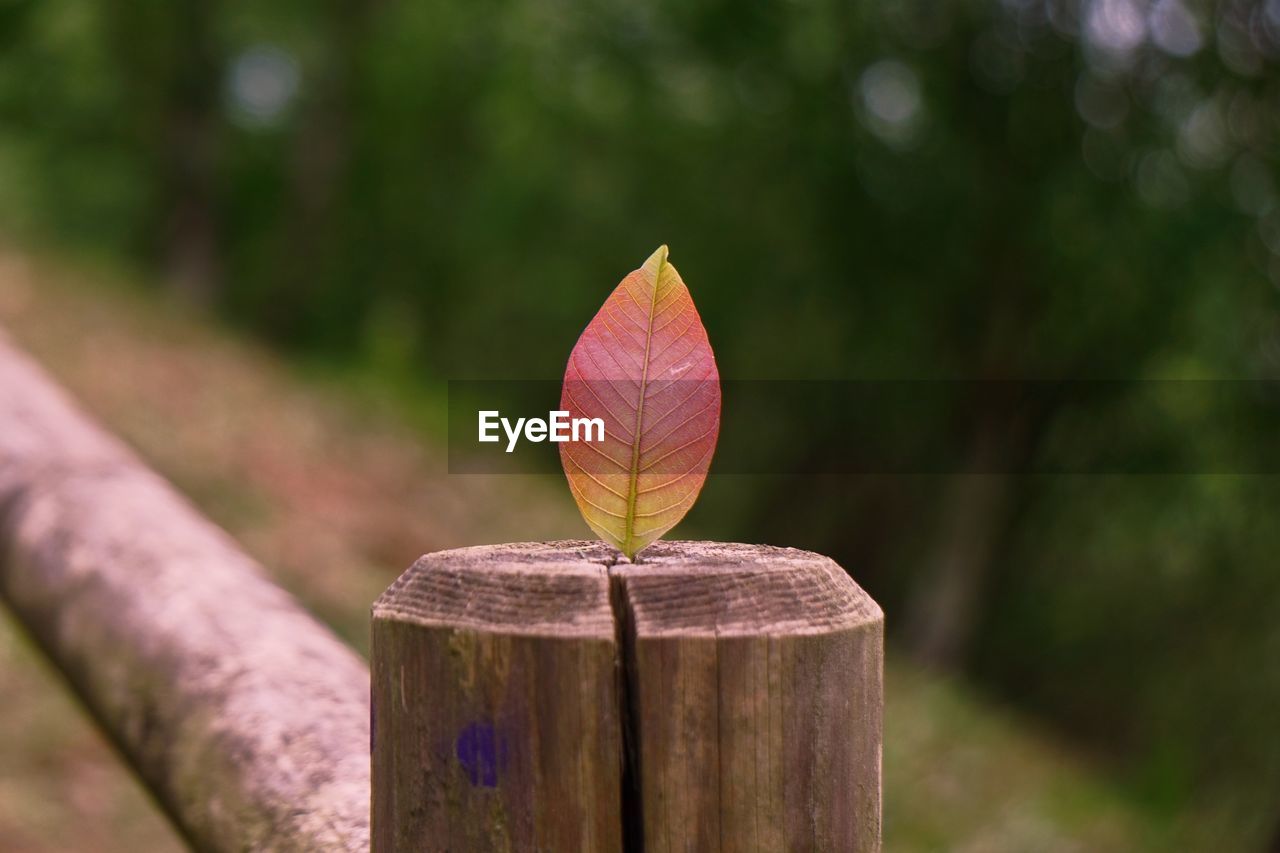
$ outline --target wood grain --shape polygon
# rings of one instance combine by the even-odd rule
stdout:
[[[616,646],[606,567],[567,551],[557,559],[532,559],[521,546],[453,550],[423,557],[382,596],[373,608],[372,648],[374,695],[374,851],[621,851],[621,754],[615,661]]]
[[[616,565],[612,571],[627,604],[630,707],[635,733],[645,851],[868,851],[880,849],[883,616],[878,606],[830,559],[794,549],[712,543],[658,542],[645,552],[641,565]]]
[[[833,561],[812,553],[764,546],[674,542],[651,545],[639,565],[615,562],[616,552],[599,542],[569,541],[460,549],[423,557],[374,607],[374,830],[376,851],[440,850],[867,851],[879,849],[883,614]],[[493,727],[497,770],[487,786],[457,744],[478,719]]]
[[[0,338],[0,595],[66,678],[195,849],[217,851],[368,850],[369,734],[368,670],[361,659],[268,579],[256,564],[122,445],[89,422],[39,369]]]

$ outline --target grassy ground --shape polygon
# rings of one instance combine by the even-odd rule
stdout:
[[[363,651],[368,603],[420,552],[463,544],[584,534],[565,487],[533,478],[447,477],[441,451],[406,427],[396,401],[345,382],[306,377],[257,348],[103,274],[77,271],[0,248],[0,325],[30,351],[105,424],[128,440],[308,604]],[[888,668],[884,769],[886,848],[899,851],[1121,851],[1195,848],[1196,817],[1161,821],[1129,805],[1091,766],[1012,716],[891,658]],[[0,613],[0,849],[21,853],[177,850],[182,845],[15,626]]]

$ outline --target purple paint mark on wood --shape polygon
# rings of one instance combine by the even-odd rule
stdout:
[[[492,788],[497,786],[499,773],[507,764],[507,747],[506,738],[500,734],[492,723],[484,722],[474,722],[461,731],[455,741],[455,755],[467,774],[472,785]]]

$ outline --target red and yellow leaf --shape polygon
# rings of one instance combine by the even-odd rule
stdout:
[[[560,445],[562,463],[577,505],[590,528],[630,558],[678,523],[695,501],[703,485],[718,436],[721,402],[719,375],[705,329],[685,285],[663,246],[619,284],[581,335],[569,358],[560,405],[574,418],[600,418],[604,424],[604,441],[585,441],[585,432]]]

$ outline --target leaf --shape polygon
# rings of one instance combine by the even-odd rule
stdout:
[[[678,523],[694,503],[704,483],[718,435],[721,404],[719,376],[707,335],[683,280],[667,259],[668,249],[664,245],[619,284],[584,331],[569,357],[560,406],[574,418],[600,418],[604,424],[604,442],[586,441],[585,431],[560,445],[562,462],[572,493],[586,522],[599,536],[631,558]]]

